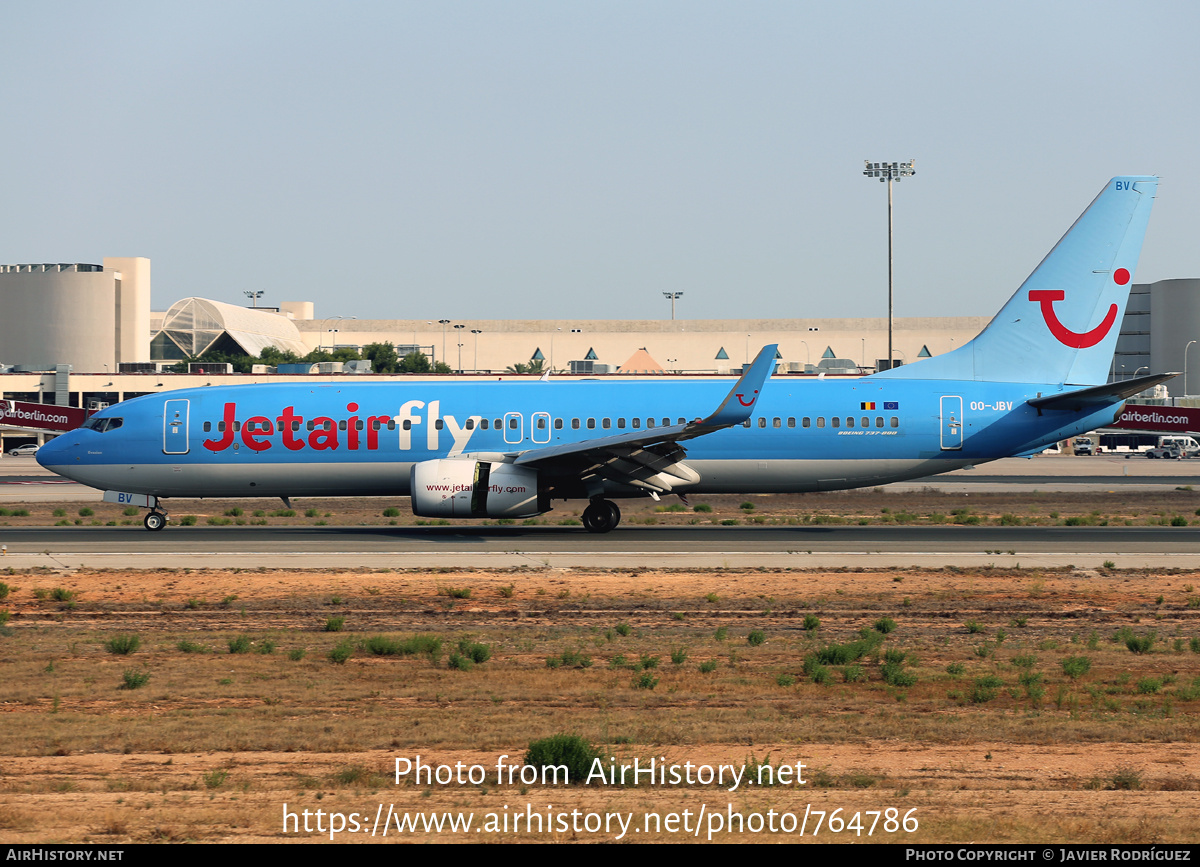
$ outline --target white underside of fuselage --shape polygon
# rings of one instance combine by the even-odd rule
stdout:
[[[230,464],[218,466],[146,464],[48,467],[59,474],[98,489],[171,497],[256,497],[409,496],[411,462],[396,462],[305,464]],[[701,477],[697,484],[676,489],[674,493],[701,494],[796,493],[882,485],[952,471],[973,462],[951,457],[932,459],[760,460],[700,460],[687,462]],[[636,489],[606,483],[605,495],[615,497],[645,495]]]

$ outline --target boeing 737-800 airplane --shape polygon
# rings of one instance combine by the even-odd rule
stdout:
[[[409,496],[416,515],[453,518],[526,518],[547,512],[555,499],[589,498],[583,521],[592,533],[613,530],[621,518],[613,499],[669,494],[802,492],[872,486],[935,474],[1004,457],[1034,454],[1046,445],[1112,423],[1127,397],[1171,376],[1165,373],[1104,385],[1158,182],[1155,177],[1113,178],[987,327],[973,341],[945,355],[857,379],[771,378],[777,347],[766,345],[731,389],[713,380],[297,383],[187,389],[129,400],[96,413],[82,428],[60,436],[38,451],[38,462],[59,474],[105,491],[107,500],[147,507],[146,528],[161,529],[168,520],[161,500],[172,497]]]

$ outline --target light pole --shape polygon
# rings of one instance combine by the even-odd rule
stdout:
[[[888,369],[892,368],[893,350],[893,215],[892,181],[898,182],[905,177],[915,176],[915,159],[900,163],[873,163],[865,160],[864,176],[877,178],[882,182],[886,181],[888,186]]]
[[[1184,361],[1184,395],[1185,399],[1189,394],[1187,385],[1188,367],[1187,357],[1188,355],[1188,350],[1192,344],[1196,343],[1198,340],[1192,340],[1185,346]]]
[[[242,293],[252,300],[252,307],[256,308],[257,299],[261,298],[264,294],[264,290],[247,290]]]
[[[806,352],[806,364],[811,364],[811,356],[809,346],[805,340],[800,340],[801,344],[805,346]]]
[[[554,370],[554,342],[556,333],[561,333],[561,327],[557,327],[555,331],[550,333],[550,347],[549,368],[550,372]]]
[[[462,339],[462,330],[467,327],[463,324],[456,324],[454,327],[458,333],[458,374],[461,375],[462,373],[461,352],[463,344]]]
[[[337,329],[330,329],[327,327],[329,323],[335,320],[341,320],[347,318],[343,316],[333,316],[324,320],[322,331],[319,336],[318,351],[321,351],[323,344],[323,333],[336,333]],[[357,317],[350,317],[351,319],[355,319]],[[332,343],[330,348],[333,348]]]
[[[443,333],[443,340],[442,344],[443,354],[444,359],[446,352],[445,348],[446,332],[446,325],[452,321],[448,319],[441,319],[437,321],[442,325]]]
[[[471,332],[474,336],[474,372],[478,375],[478,336],[482,331],[479,329],[472,329]]]
[[[662,294],[671,301],[671,320],[675,321],[675,301],[683,297],[684,293],[683,291],[677,291],[675,292],[663,292]]]

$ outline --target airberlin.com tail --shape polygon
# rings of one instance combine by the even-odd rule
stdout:
[[[1113,178],[978,337],[953,352],[875,375],[882,378],[938,379],[1095,385],[1106,381],[1159,179],[1148,175]]]

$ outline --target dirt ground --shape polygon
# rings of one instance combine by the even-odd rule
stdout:
[[[493,571],[105,571],[0,573],[0,610],[10,612],[0,642],[0,833],[6,842],[283,841],[337,841],[625,841],[1194,842],[1200,777],[1200,574],[1101,571],[962,570],[925,571],[557,570]],[[637,763],[697,777],[693,784],[643,776],[638,784],[553,785],[497,776],[498,765],[520,764],[531,741],[562,733],[576,734],[598,750],[604,770]],[[701,770],[726,765],[754,776],[764,764],[793,774],[774,786],[700,782]],[[473,821],[472,830],[397,830],[397,823],[441,820]],[[820,663],[818,653],[862,641],[875,634],[859,657]],[[430,778],[395,774],[419,756]]]

